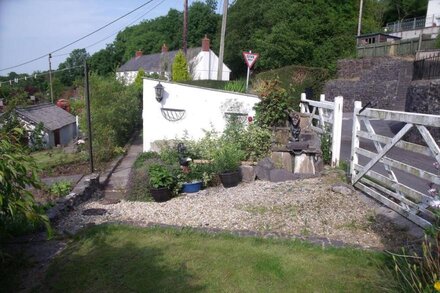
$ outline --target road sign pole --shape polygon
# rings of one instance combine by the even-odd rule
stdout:
[[[246,94],[248,91],[249,78],[250,74],[250,69],[248,66],[247,70],[247,74],[246,87]]]

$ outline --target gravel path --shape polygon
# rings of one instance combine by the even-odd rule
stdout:
[[[98,201],[90,201],[81,205],[58,224],[58,230],[73,233],[86,226],[110,222],[133,222],[141,226],[145,226],[152,222],[172,225],[221,229],[230,231],[247,230],[262,232],[272,232],[309,237],[322,237],[366,248],[389,249],[398,247],[409,241],[408,236],[388,221],[378,217],[374,212],[379,206],[375,201],[366,201],[354,191],[350,194],[343,194],[332,191],[332,186],[335,182],[333,177],[328,175],[323,177],[279,183],[260,181],[240,185],[234,188],[213,187],[194,194],[182,195],[164,203],[123,201],[112,205],[105,205]],[[81,214],[88,209],[106,209],[106,214],[99,216],[88,216]]]

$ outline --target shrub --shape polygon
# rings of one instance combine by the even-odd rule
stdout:
[[[244,152],[240,149],[238,145],[228,141],[229,142],[223,142],[217,149],[214,154],[213,160],[214,170],[219,173],[224,173],[233,172],[237,171],[240,165],[241,161],[245,156]]]
[[[160,157],[160,156],[157,152],[147,151],[149,152],[144,152],[138,155],[138,156],[135,161],[133,166],[134,166],[135,169],[139,169],[141,167],[145,164],[147,160],[155,159],[159,159]]]
[[[49,189],[50,194],[55,196],[58,197],[62,197],[68,195],[71,190],[72,186],[71,182],[67,181],[60,181],[51,185]]]
[[[172,67],[172,80],[176,82],[189,80],[190,78],[188,71],[188,65],[185,56],[181,50],[179,50],[174,59],[174,61]]]
[[[138,92],[134,86],[125,86],[120,83],[113,77],[103,77],[92,74],[90,80],[91,93],[90,93],[92,124],[94,155],[98,161],[107,161],[113,158],[117,153],[118,147],[124,146],[137,128],[141,125],[141,108],[139,104]],[[86,111],[83,111],[80,121],[80,126],[83,131],[86,129]]]
[[[33,195],[25,188],[31,186],[40,190],[41,186],[40,181],[37,175],[38,168],[33,158],[27,154],[21,146],[17,142],[18,138],[24,133],[19,129],[15,129],[8,133],[0,133],[0,235],[4,235],[14,231],[10,230],[13,223],[19,221],[23,221],[27,223],[45,224],[48,232],[50,232],[50,225],[47,216],[40,212],[35,203]]]
[[[261,100],[254,108],[256,112],[255,123],[262,127],[269,127],[286,126],[287,114],[285,111],[298,110],[300,97],[293,97],[292,93],[282,88],[278,80],[272,80],[268,81],[261,81],[257,89],[256,89]]]
[[[230,81],[224,85],[224,90],[229,91],[243,93],[247,92],[246,91],[246,82],[243,80],[238,80],[234,81]]]
[[[165,166],[161,164],[152,164],[154,165],[150,165],[148,169],[149,179],[150,186],[153,188],[170,188],[174,185],[175,181],[172,172]]]

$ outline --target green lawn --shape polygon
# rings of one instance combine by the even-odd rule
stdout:
[[[48,150],[40,151],[32,153],[31,155],[37,162],[40,167],[44,170],[50,169],[59,165],[64,164],[68,164],[82,162],[86,161],[85,153],[66,153],[61,149],[52,149]]]
[[[386,261],[384,254],[353,249],[324,248],[296,241],[243,238],[226,235],[212,235],[189,231],[178,231],[170,229],[145,229],[114,225],[94,227],[79,235],[59,257],[50,265],[43,286],[36,291],[71,292],[238,292],[378,292],[391,291],[395,284],[389,272],[384,268]]]

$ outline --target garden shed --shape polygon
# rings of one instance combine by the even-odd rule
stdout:
[[[245,123],[252,119],[255,113],[253,109],[254,105],[260,101],[257,95],[244,94],[181,84],[150,79],[145,78],[143,82],[143,150],[146,151],[154,150],[154,142],[160,140],[168,140],[180,137],[187,133],[190,138],[198,139],[204,136],[204,130],[209,130],[213,128],[217,131],[224,131],[228,117],[236,117]]]
[[[18,117],[25,125],[28,130],[33,130],[39,123],[43,123],[44,131],[44,136],[43,138],[45,147],[50,148],[59,145],[66,145],[72,141],[77,135],[77,124],[76,117],[68,112],[57,106],[49,103],[45,103],[24,107],[16,108],[15,111]]]

